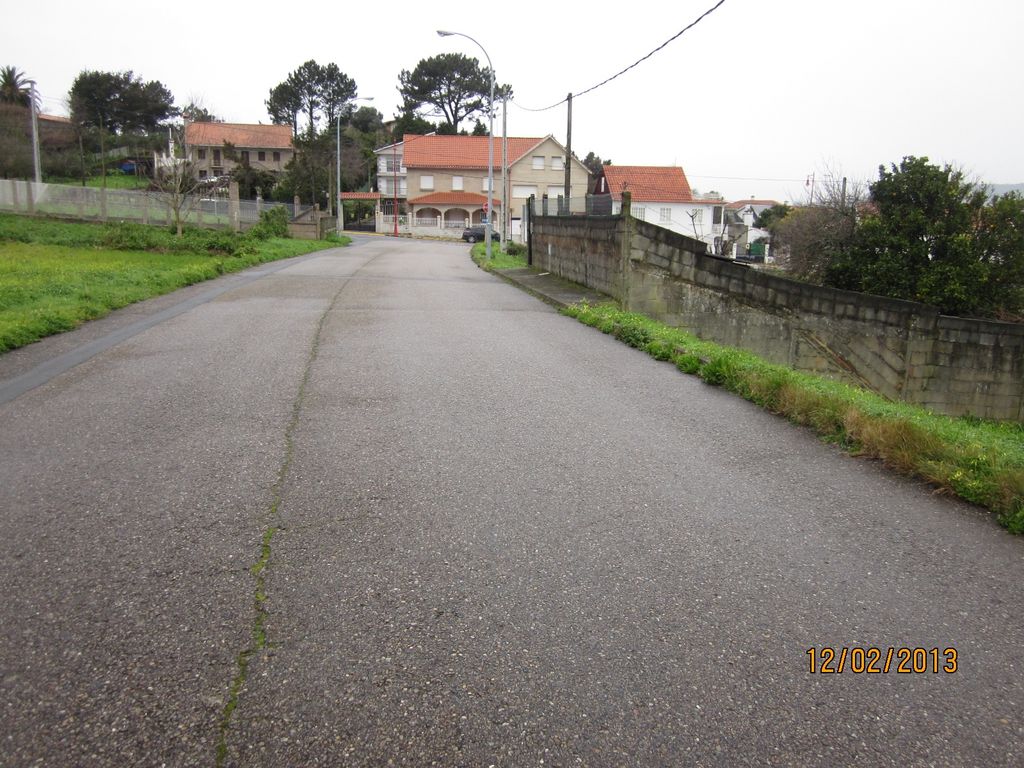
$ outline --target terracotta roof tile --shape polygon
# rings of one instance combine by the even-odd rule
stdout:
[[[623,189],[627,189],[631,194],[632,200],[640,202],[694,202],[694,197],[682,167],[625,166],[609,165],[602,168],[610,191],[614,200],[621,201]]]
[[[752,199],[740,200],[728,203],[725,208],[732,210],[736,210],[744,208],[751,205],[758,206],[765,206],[770,207],[779,204],[778,201],[765,199]]]
[[[417,168],[486,169],[488,164],[488,137],[468,136],[436,135],[423,136],[407,134],[404,138],[403,153],[403,165],[408,168]],[[544,139],[536,138],[508,137],[509,164],[515,163]],[[494,148],[494,167],[501,167],[501,137],[495,137]]]
[[[292,127],[285,125],[262,125],[207,122],[194,122],[186,124],[185,135],[186,144],[197,146],[219,146],[227,142],[241,148],[255,148],[288,149],[292,148]]]
[[[407,201],[412,205],[466,205],[483,206],[487,201],[486,195],[466,192],[435,192]],[[494,198],[493,203],[495,207],[500,207],[501,201]]]
[[[342,200],[379,200],[382,195],[378,192],[342,192]]]

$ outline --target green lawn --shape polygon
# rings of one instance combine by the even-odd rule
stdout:
[[[23,346],[51,334],[65,331],[131,303],[256,264],[347,244],[347,239],[328,242],[275,238],[260,240],[227,232],[190,231],[187,238],[177,239],[164,229],[137,225],[101,226],[0,215],[0,353]]]

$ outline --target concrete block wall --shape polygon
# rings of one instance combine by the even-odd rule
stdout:
[[[771,361],[845,380],[893,399],[918,404],[942,413],[1024,421],[1024,325],[941,316],[932,306],[810,285],[756,270],[730,260],[707,255],[703,243],[641,221],[620,218],[538,217],[534,224],[534,261],[537,266],[615,297],[629,310],[643,313],[717,343],[745,348]]]

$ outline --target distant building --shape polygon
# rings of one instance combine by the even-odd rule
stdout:
[[[294,155],[291,125],[238,124],[214,122],[190,122],[185,125],[185,151],[200,180],[229,174],[239,163],[247,162],[253,169],[277,173],[282,173]]]
[[[712,253],[721,253],[725,232],[724,199],[717,195],[694,195],[682,167],[605,165],[595,181],[594,196],[608,195],[612,201],[611,212],[617,215],[621,210],[623,192],[628,191],[631,197],[631,213],[634,217],[704,242]]]
[[[400,208],[405,204],[409,218],[399,228],[419,234],[459,237],[465,227],[481,223],[486,216],[488,153],[488,137],[432,134],[423,136],[407,134],[401,142],[374,150],[378,157],[378,185],[382,200],[381,230],[389,232],[394,223],[391,217],[396,197]],[[530,197],[557,197],[564,194],[566,152],[564,147],[550,135],[542,138],[507,137],[509,179],[506,186],[502,174],[502,138],[495,136],[493,166],[494,189],[492,195],[497,216],[491,217],[498,229],[505,204],[503,190],[508,188],[508,219],[511,236],[519,236],[523,209]],[[577,159],[571,158],[571,197],[584,198],[589,187],[590,173]]]

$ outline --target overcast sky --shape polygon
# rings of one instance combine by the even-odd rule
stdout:
[[[994,183],[1024,182],[1024,155],[1021,151],[1024,7],[1020,0],[857,0],[726,0],[717,11],[631,71],[573,102],[573,149],[580,158],[590,151],[621,165],[681,165],[699,191],[719,190],[731,199],[750,197],[800,200],[806,196],[806,178],[829,170],[863,181],[877,177],[877,166],[913,154],[960,166],[981,180]],[[52,1],[7,3],[0,39],[1,65],[13,65],[37,81],[46,112],[65,113],[66,94],[79,70],[130,70],[168,85],[180,107],[193,97],[230,122],[270,122],[263,105],[270,89],[306,60],[338,64],[388,119],[398,110],[397,76],[423,58],[453,50],[484,59],[478,47],[465,38],[436,36],[436,28],[464,32],[486,46],[499,80],[513,86],[516,104],[509,109],[509,135],[566,138],[566,108],[530,112],[592,87],[651,52],[715,4],[718,0],[592,4],[536,2],[532,0],[498,4],[475,2],[305,3],[97,1]]]

